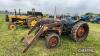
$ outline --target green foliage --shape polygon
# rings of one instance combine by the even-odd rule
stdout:
[[[100,14],[92,13],[93,12],[89,12],[84,14],[85,15],[89,15],[90,16],[95,15],[96,16],[100,16]]]
[[[5,11],[0,11],[0,14],[5,14]]]
[[[93,13],[89,12],[84,15],[96,15]]]

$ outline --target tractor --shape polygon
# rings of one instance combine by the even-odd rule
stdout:
[[[82,20],[86,21],[87,22],[96,23],[100,24],[100,16],[93,15],[89,16],[91,15],[84,15],[86,16],[82,16],[81,19]]]
[[[33,25],[37,22],[38,18],[43,17],[43,16],[42,12],[35,12],[35,10],[33,8],[32,11],[27,11],[27,14],[24,14],[20,13],[20,9],[19,8],[19,13],[16,12],[16,10],[15,8],[14,10],[15,12],[13,13],[9,12],[12,14],[7,13],[6,16],[6,18],[5,19],[8,25],[8,29],[11,30],[15,30],[19,24],[21,26],[26,26],[32,28],[30,27],[35,26]]]
[[[97,16],[95,21],[99,24],[100,24],[100,16]]]
[[[92,20],[92,16],[88,15],[83,15],[82,17],[81,15],[81,20],[83,20],[87,22],[90,22]]]
[[[77,42],[84,42],[82,41],[86,40],[87,37],[89,32],[89,27],[87,23],[81,20],[75,20],[70,17],[64,17],[66,18],[58,19],[54,18],[53,20],[45,19],[46,20],[43,19],[39,21],[38,20],[34,26],[32,26],[32,28],[22,37],[21,42],[24,42],[26,45],[26,47],[23,51],[24,54],[32,45],[32,44],[38,40],[38,38],[42,36],[43,37],[45,37],[45,43],[47,48],[49,48],[49,49],[58,47],[60,44],[60,35],[61,37],[64,33],[68,33],[69,31],[69,34],[74,41]],[[35,33],[33,35],[32,33],[35,29]]]
[[[91,22],[94,23],[100,24],[100,16],[96,16],[94,20]]]

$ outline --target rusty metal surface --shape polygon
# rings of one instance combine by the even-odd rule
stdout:
[[[58,22],[55,23],[45,24],[42,26],[41,27],[37,32],[35,36],[31,38],[33,39],[29,40],[25,40],[28,41],[28,45],[27,46],[23,51],[24,54],[29,48],[32,44],[33,43],[39,38],[41,34],[42,34],[50,28],[60,26],[62,26],[62,24]],[[37,26],[33,27],[29,30],[28,34],[25,34],[29,36],[29,35],[33,30],[33,29]],[[27,36],[23,37],[21,41],[27,39],[25,38],[29,39],[26,37]]]

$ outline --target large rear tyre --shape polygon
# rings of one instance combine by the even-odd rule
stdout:
[[[46,47],[49,48],[55,48],[59,46],[60,44],[60,40],[59,35],[55,33],[50,33],[52,34],[48,34],[46,37]]]
[[[76,23],[73,27],[71,33],[71,35],[74,41],[75,40],[77,42],[81,42],[85,40],[87,38],[89,31],[89,27],[87,23],[83,21],[80,21]]]

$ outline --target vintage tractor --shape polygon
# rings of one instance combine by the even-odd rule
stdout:
[[[39,17],[43,17],[43,16],[42,12],[35,12],[33,8],[32,11],[27,11],[27,14],[22,14],[21,15],[20,10],[19,8],[19,12],[18,14],[15,9],[14,11],[15,11],[13,15],[12,14],[8,14],[7,12],[6,17],[6,21],[8,24],[8,28],[9,30],[13,30],[16,29],[17,25],[26,26],[30,27],[35,26],[33,25],[37,22],[38,18]]]
[[[25,34],[21,40],[22,41],[28,46],[23,50],[23,53],[27,51],[28,49],[33,43],[34,42],[37,40],[38,40],[39,37],[44,36],[45,38],[46,47],[49,48],[54,48],[59,46],[60,44],[60,36],[64,34],[62,33],[67,33],[68,31],[73,40],[77,42],[81,42],[85,40],[87,38],[89,31],[89,27],[87,23],[81,20],[75,20],[70,18],[72,17],[65,17],[67,18],[60,19],[48,20],[50,19],[46,20],[41,20],[36,23],[29,31],[29,32]],[[35,35],[32,34],[32,33],[35,29],[35,34],[34,32]]]
[[[94,20],[90,21],[93,23],[95,23],[100,24],[100,16],[95,16]]]
[[[92,16],[88,15],[84,15],[86,16],[82,16],[81,19],[82,20],[87,22],[96,23],[100,24],[100,16],[90,15]]]
[[[100,24],[100,16],[97,16],[95,22],[99,24]]]
[[[90,15],[83,15],[82,17],[81,15],[81,20],[88,22],[90,22],[92,18]]]

